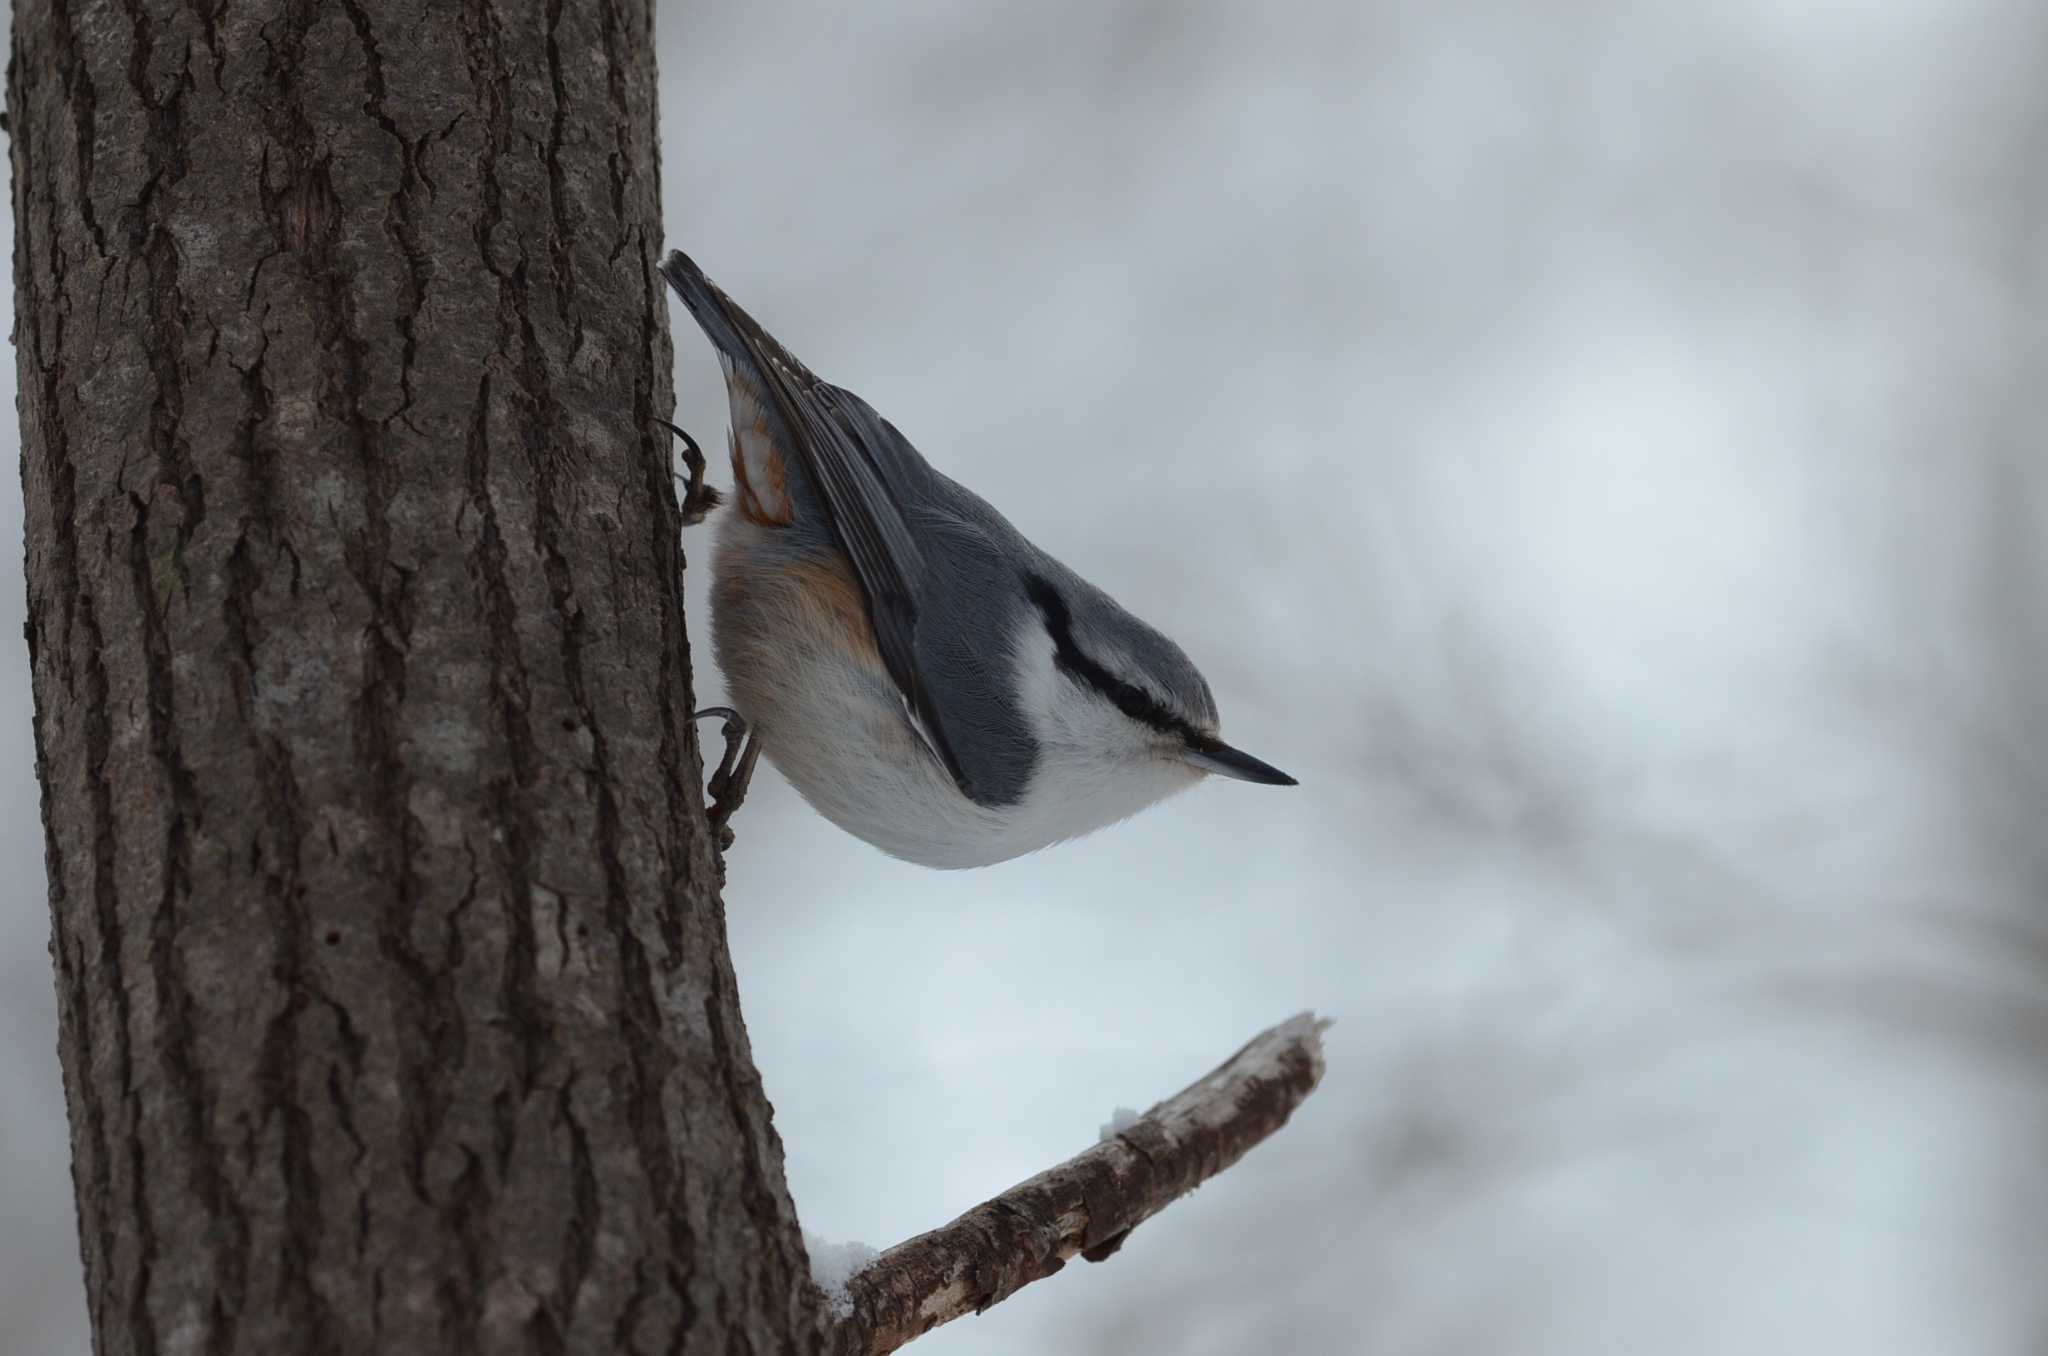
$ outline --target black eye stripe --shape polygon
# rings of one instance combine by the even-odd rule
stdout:
[[[1073,638],[1071,616],[1057,590],[1041,576],[1025,575],[1026,594],[1037,608],[1055,645],[1055,665],[1100,693],[1132,719],[1195,743],[1202,737],[1193,727],[1142,688],[1122,680],[1080,650]]]

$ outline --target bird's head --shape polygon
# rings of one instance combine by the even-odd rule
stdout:
[[[1180,647],[1085,581],[1044,571],[1024,577],[1029,605],[1018,655],[1020,702],[1041,751],[1041,775],[1061,778],[1077,796],[1106,790],[1134,799],[1127,814],[1209,774],[1271,785],[1294,785],[1296,779],[1222,741],[1214,698],[1207,683]]]

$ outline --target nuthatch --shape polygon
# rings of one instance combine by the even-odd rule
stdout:
[[[830,821],[892,855],[929,866],[955,868],[995,863],[1117,822],[1212,773],[1264,784],[1294,785],[1294,778],[1222,742],[1211,689],[1180,648],[1025,538],[988,503],[932,468],[902,435],[859,396],[819,380],[679,252],[670,252],[660,270],[719,353],[729,393],[735,502],[717,532],[711,617],[716,655],[751,736],[737,766],[732,741],[712,787],[721,828],[762,749],[795,788]]]

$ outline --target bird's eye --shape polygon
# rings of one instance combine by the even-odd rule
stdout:
[[[1071,615],[1064,599],[1049,581],[1036,575],[1026,577],[1026,594],[1038,608],[1055,647],[1055,665],[1076,681],[1094,690],[1133,720],[1164,732],[1186,736],[1193,729],[1169,704],[1140,685],[1121,678],[1080,648],[1073,635]]]

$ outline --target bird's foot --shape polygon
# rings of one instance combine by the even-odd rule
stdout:
[[[684,482],[685,490],[681,502],[681,521],[684,526],[692,526],[702,522],[708,513],[722,501],[719,491],[705,483],[707,464],[700,447],[688,433],[677,425],[666,420],[657,420],[683,443],[683,459],[689,475],[676,477]]]
[[[745,799],[760,751],[759,739],[750,735],[746,720],[730,707],[709,707],[694,713],[693,720],[716,716],[722,719],[722,734],[725,745],[720,763],[705,788],[712,801],[707,808],[707,818],[716,835],[720,852],[729,849],[735,837],[728,821]]]

